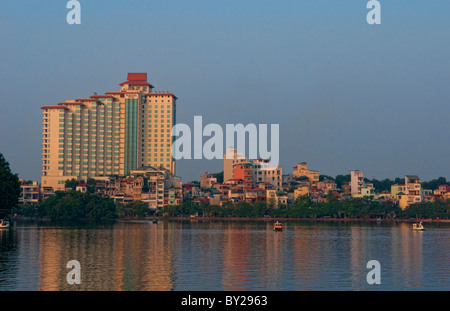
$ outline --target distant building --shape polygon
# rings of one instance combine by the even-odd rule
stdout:
[[[317,188],[320,190],[324,192],[327,192],[331,190],[335,190],[336,188],[336,184],[334,180],[326,179],[325,179],[322,181],[317,182]]]
[[[245,163],[248,161],[247,160],[242,153],[238,153],[236,149],[237,148],[228,148],[224,157],[223,162],[224,166],[223,177],[223,182],[225,182],[229,180],[234,178],[233,175],[234,165],[237,164],[241,163]]]
[[[307,163],[305,162],[301,162],[301,163],[294,167],[292,168],[294,169],[293,173],[294,177],[301,178],[299,177],[304,177],[308,178],[310,185],[311,188],[316,188],[319,181],[319,171],[307,169]]]
[[[391,196],[394,198],[396,198],[398,193],[402,192],[404,194],[406,193],[406,189],[405,184],[394,184],[396,185],[391,185]]]
[[[408,201],[407,196],[404,192],[400,192],[396,194],[396,200],[397,200],[399,204],[399,208],[403,210],[408,206]]]
[[[253,177],[252,170],[253,172],[252,164],[248,162],[242,162],[244,163],[239,163],[234,165],[233,176],[234,179],[242,179],[244,182],[244,184],[247,189],[251,189],[253,186]]]
[[[372,187],[363,187],[361,190],[361,197],[371,197],[375,195],[374,188]]]
[[[200,175],[200,188],[203,189],[212,188],[212,184],[217,182],[217,178],[214,177],[213,174],[208,174],[208,172],[204,172],[204,173]]]
[[[350,177],[351,177],[350,185],[351,195],[354,197],[360,197],[362,193],[361,191],[364,186],[364,181],[363,172],[359,170],[353,170],[355,171],[351,171]]]
[[[272,184],[276,190],[282,190],[282,169],[280,166],[276,167],[271,167],[269,160],[260,159],[252,160],[252,174],[253,186],[256,187],[259,183],[264,182],[268,182]]]
[[[295,200],[300,197],[305,195],[309,195],[310,194],[310,190],[309,186],[301,186],[299,187],[294,189],[294,200]]]
[[[87,192],[87,185],[85,184],[79,184],[77,185],[75,190],[80,192],[85,193]]]
[[[349,182],[343,182],[341,186],[342,193],[345,195],[351,195],[351,187]]]
[[[420,179],[418,176],[414,175],[406,175],[405,178],[405,186],[408,206],[415,203],[419,203],[422,202],[422,193]]]
[[[40,188],[37,181],[26,182],[22,179],[18,180],[20,181],[21,193],[19,199],[19,204],[22,205],[26,204],[35,205],[39,203],[40,195]]]
[[[145,166],[130,172],[130,178],[127,179],[126,188],[128,192],[123,193],[132,196],[133,200],[140,200],[149,204],[150,209],[157,209],[167,205],[176,205],[181,204],[183,193],[182,185],[180,177],[173,176],[170,170],[161,167],[157,168],[150,166]],[[145,192],[142,190],[145,185],[148,188]],[[148,184],[144,185],[145,180]]]

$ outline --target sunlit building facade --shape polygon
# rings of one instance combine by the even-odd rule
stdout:
[[[52,106],[43,106],[43,154],[42,187],[52,187],[56,190],[63,190],[65,181],[72,178],[84,180],[97,177],[114,175],[125,176],[131,171],[144,166],[150,166],[164,168],[175,174],[175,161],[172,156],[171,151],[173,140],[171,130],[176,121],[176,96],[168,92],[154,92],[151,84],[147,82],[147,73],[129,73],[127,81],[120,84],[121,88],[119,92],[108,92],[103,95],[93,95],[88,98],[71,100]]]

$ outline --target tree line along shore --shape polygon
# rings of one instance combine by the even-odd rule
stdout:
[[[113,199],[100,197],[96,195],[74,191],[68,192],[59,192],[36,205],[24,205],[14,209],[13,213],[18,216],[31,217],[42,219],[61,220],[94,219],[93,220],[142,218],[161,217],[176,219],[190,218],[214,219],[218,218],[235,219],[267,219],[274,218],[281,219],[348,220],[374,220],[378,219],[404,221],[413,219],[446,221],[450,219],[450,199],[443,201],[415,203],[402,210],[395,201],[376,201],[365,198],[356,198],[340,201],[330,195],[326,202],[314,202],[307,195],[300,197],[292,205],[280,205],[276,208],[260,200],[250,204],[246,202],[226,203],[221,206],[204,203],[196,203],[188,201],[176,206],[166,206],[159,210],[150,210],[147,203],[138,200],[127,204],[116,203]]]

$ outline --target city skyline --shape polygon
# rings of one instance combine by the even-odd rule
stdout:
[[[449,94],[446,90],[450,76],[448,35],[449,23],[445,13],[450,4],[428,4],[425,11],[420,1],[409,1],[405,4],[383,2],[382,25],[367,25],[365,3],[337,4],[328,0],[317,3],[285,1],[276,4],[264,1],[257,5],[249,2],[221,4],[203,1],[148,4],[143,1],[134,1],[134,5],[123,6],[121,1],[82,2],[82,25],[68,25],[65,21],[67,10],[64,4],[52,1],[46,3],[5,3],[0,6],[0,37],[8,48],[1,51],[0,100],[3,110],[0,119],[0,151],[10,163],[12,171],[24,179],[39,180],[42,166],[42,115],[39,107],[58,104],[69,98],[83,98],[94,93],[105,94],[128,72],[147,72],[149,81],[156,84],[158,90],[172,92],[178,96],[177,123],[192,124],[194,115],[202,115],[205,123],[255,123],[280,124],[280,166],[289,174],[295,164],[304,161],[326,175],[348,174],[350,170],[362,170],[367,178],[395,178],[410,174],[419,175],[424,182],[442,176],[450,180],[450,166],[445,156],[450,153]],[[176,173],[184,181],[197,180],[203,171],[214,173],[222,171],[222,160],[178,160]],[[120,38],[121,44],[107,49],[108,44]],[[149,38],[142,38],[141,30],[148,30]],[[139,48],[129,49],[136,43]]]

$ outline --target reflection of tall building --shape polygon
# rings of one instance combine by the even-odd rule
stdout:
[[[86,228],[65,230],[61,229],[50,229],[40,230],[39,260],[40,276],[39,290],[49,290],[53,291],[66,290],[148,290],[173,290],[173,258],[172,231],[156,226],[133,224],[119,224],[105,230],[98,228],[90,229]],[[81,285],[69,285],[65,279],[70,270],[65,267],[69,260],[76,260],[80,262],[81,268]]]
[[[66,281],[64,273],[65,265],[69,260],[64,263],[59,250],[57,246],[61,244],[61,236],[55,234],[54,230],[40,230],[40,235],[39,262],[40,268],[39,291],[56,291],[61,289],[62,281]]]
[[[230,223],[229,233],[225,234],[224,233],[222,246],[223,266],[223,270],[222,285],[224,290],[247,290],[247,276],[250,266],[248,252],[250,248],[250,235],[243,229],[235,228],[241,224],[235,223]]]

